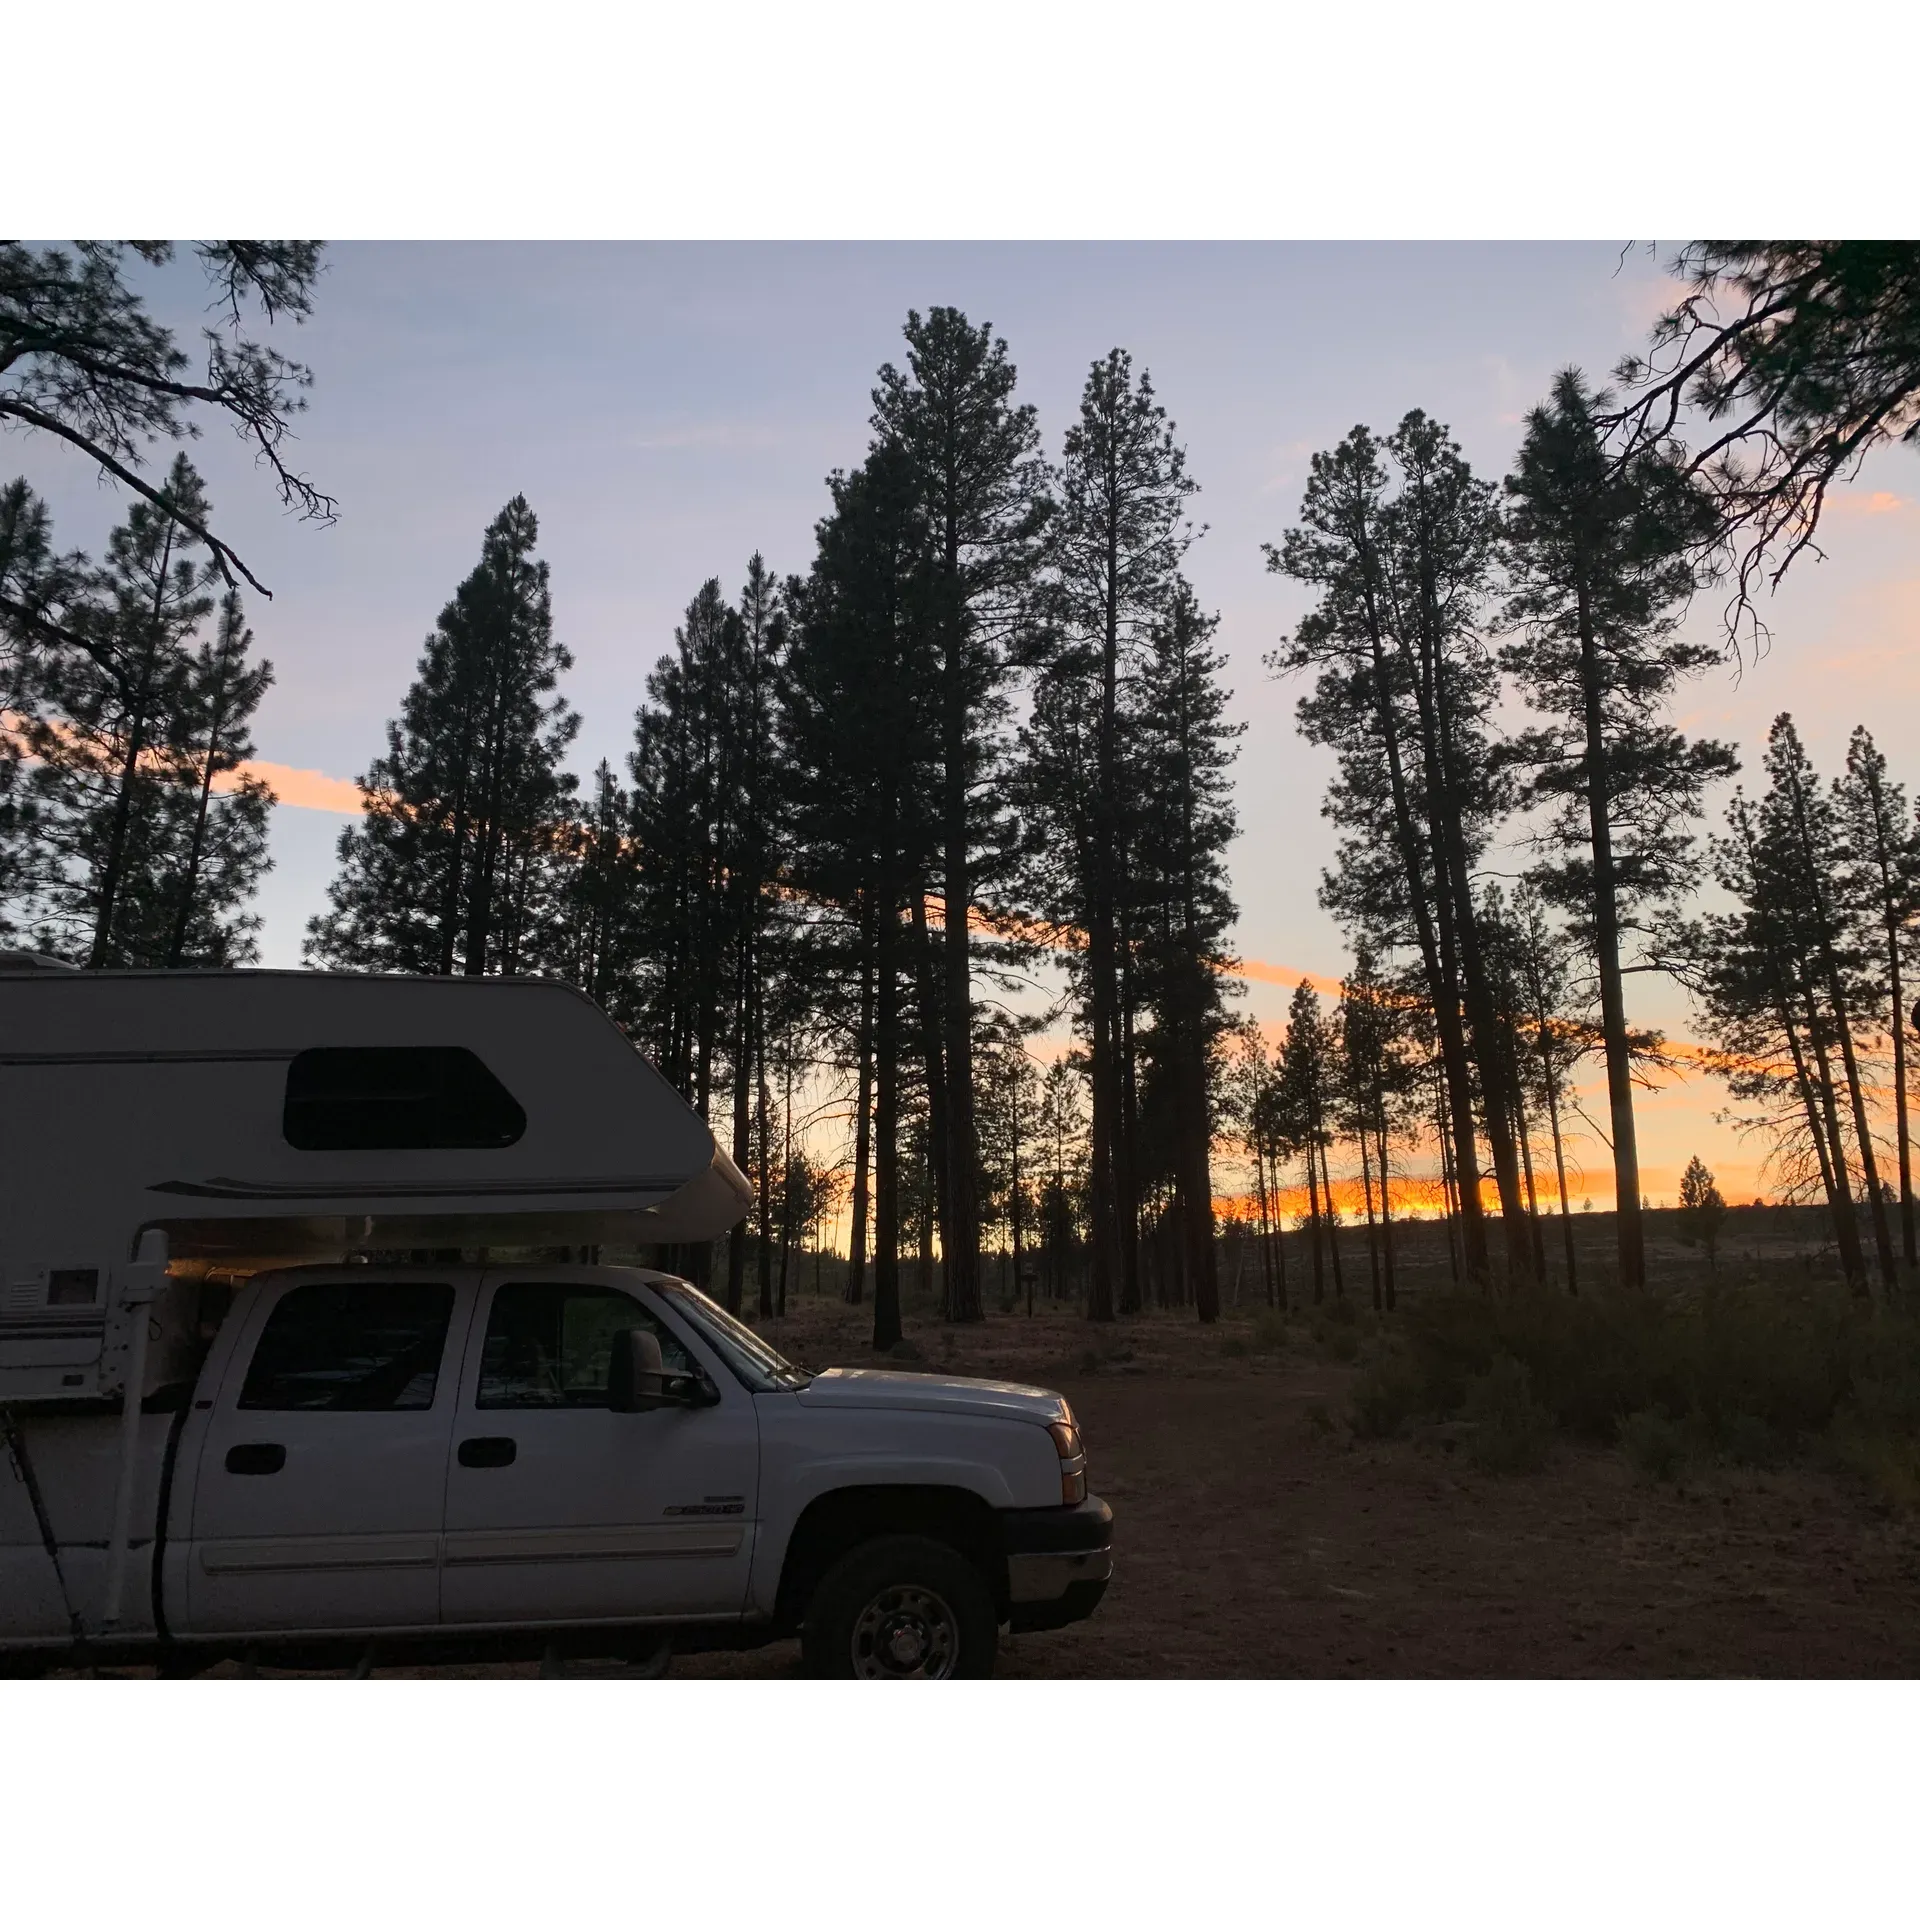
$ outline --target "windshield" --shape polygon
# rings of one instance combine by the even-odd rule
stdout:
[[[785,1358],[750,1328],[740,1322],[692,1284],[682,1281],[669,1281],[662,1286],[718,1350],[736,1376],[751,1390],[798,1389],[814,1378],[808,1370]]]

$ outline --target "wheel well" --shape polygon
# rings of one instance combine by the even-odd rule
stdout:
[[[979,1568],[993,1596],[998,1614],[1004,1618],[1007,1605],[1006,1567],[997,1514],[980,1496],[952,1486],[849,1486],[820,1495],[803,1511],[790,1537],[783,1563],[775,1614],[782,1624],[793,1629],[803,1620],[819,1579],[844,1553],[865,1540],[890,1534],[911,1534],[934,1539],[962,1553]]]

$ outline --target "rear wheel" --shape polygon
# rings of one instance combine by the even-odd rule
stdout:
[[[873,1540],[849,1551],[822,1576],[801,1634],[807,1672],[819,1678],[894,1679],[986,1678],[991,1675],[997,1650],[997,1620],[992,1598],[981,1572],[963,1555],[934,1539],[902,1535]]]

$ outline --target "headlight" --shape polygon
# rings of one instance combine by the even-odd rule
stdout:
[[[1077,1505],[1086,1498],[1086,1463],[1084,1447],[1070,1411],[1063,1418],[1050,1424],[1048,1430],[1059,1456],[1061,1476],[1061,1497],[1063,1505]]]

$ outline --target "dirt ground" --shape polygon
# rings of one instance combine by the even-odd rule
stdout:
[[[993,1315],[983,1327],[908,1326],[926,1361],[948,1371],[1023,1378],[1066,1391],[1088,1439],[1091,1487],[1115,1506],[1115,1569],[1108,1597],[1092,1620],[1054,1633],[1005,1638],[999,1670],[1004,1677],[1253,1677],[1914,1676],[1920,1665],[1920,1523],[1876,1508],[1854,1481],[1822,1469],[1706,1471],[1675,1487],[1642,1485],[1615,1452],[1563,1445],[1540,1473],[1500,1478],[1476,1470],[1438,1441],[1356,1442],[1344,1420],[1354,1368],[1329,1360],[1303,1332],[1281,1354],[1243,1353],[1245,1328],[1204,1329],[1155,1316],[1103,1340],[1077,1318]],[[862,1358],[851,1312],[807,1303],[772,1336],[809,1365]],[[798,1670],[793,1647],[676,1660],[676,1677],[779,1676]]]

